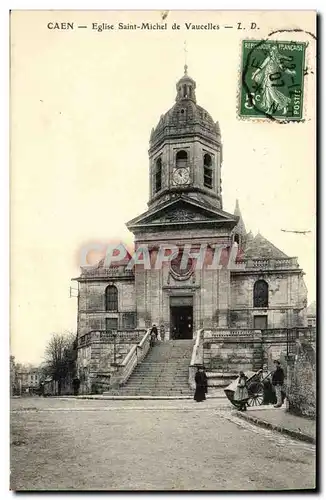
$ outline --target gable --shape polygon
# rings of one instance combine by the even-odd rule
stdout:
[[[202,203],[192,200],[186,199],[182,197],[177,200],[170,201],[160,206],[156,206],[154,210],[146,212],[138,217],[127,223],[127,227],[131,229],[132,228],[147,226],[157,226],[170,224],[177,225],[179,224],[184,225],[196,223],[207,223],[211,222],[228,223],[233,226],[237,223],[238,219],[237,217],[218,209],[209,208]]]
[[[184,204],[180,204],[179,206],[175,206],[167,210],[149,217],[147,218],[146,223],[159,223],[178,222],[201,221],[212,220],[217,217],[213,214],[204,211],[200,209],[196,210],[194,207],[188,206]]]
[[[254,238],[250,238],[247,242],[245,246],[244,257],[248,259],[285,259],[289,258],[286,254],[275,246],[275,245],[258,233]]]

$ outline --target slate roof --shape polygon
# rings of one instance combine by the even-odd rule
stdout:
[[[244,245],[244,259],[277,259],[290,258],[286,254],[279,249],[272,243],[259,233],[254,237],[251,232],[247,234]]]

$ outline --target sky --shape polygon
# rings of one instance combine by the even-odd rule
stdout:
[[[24,11],[12,13],[11,21],[11,351],[19,362],[39,363],[51,333],[77,329],[77,299],[70,297],[71,279],[78,276],[80,250],[87,243],[121,240],[130,245],[133,237],[124,224],[146,210],[149,192],[148,153],[150,131],[158,123],[160,116],[174,105],[176,92],[175,84],[183,74],[185,39],[187,43],[188,74],[197,81],[197,103],[206,109],[220,125],[223,144],[222,185],[224,210],[233,213],[237,198],[247,231],[260,232],[288,255],[298,257],[308,289],[308,302],[315,300],[315,163],[315,74],[310,72],[305,78],[305,122],[284,124],[239,119],[237,109],[240,80],[241,39],[260,39],[277,30],[298,28],[315,33],[314,13],[304,12],[170,11],[166,20],[169,29],[160,31],[106,30],[100,32],[91,29],[92,23],[123,24],[161,21],[159,12]],[[307,41],[307,63],[308,69],[315,70],[315,48],[313,39],[307,33],[275,34],[273,39]],[[184,22],[236,25],[239,21],[247,29],[185,30]],[[47,27],[48,22],[73,22],[80,25],[88,25],[88,29],[52,30]],[[280,229],[312,231],[305,235],[285,233]],[[178,32],[170,29],[174,21],[182,26]],[[260,30],[249,31],[250,22],[255,22]]]

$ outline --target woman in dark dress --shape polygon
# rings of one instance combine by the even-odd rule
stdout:
[[[195,401],[200,402],[206,400],[207,387],[208,385],[207,376],[204,370],[204,367],[198,366],[197,371],[195,375],[196,391],[195,389],[194,399]]]

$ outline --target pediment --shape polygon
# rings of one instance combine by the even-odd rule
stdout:
[[[148,211],[126,224],[129,229],[140,227],[167,225],[185,225],[197,223],[207,223],[211,222],[228,223],[235,225],[239,219],[235,216],[216,208],[210,208],[199,202],[183,198],[179,198],[178,200],[170,201],[156,207],[152,210]]]

